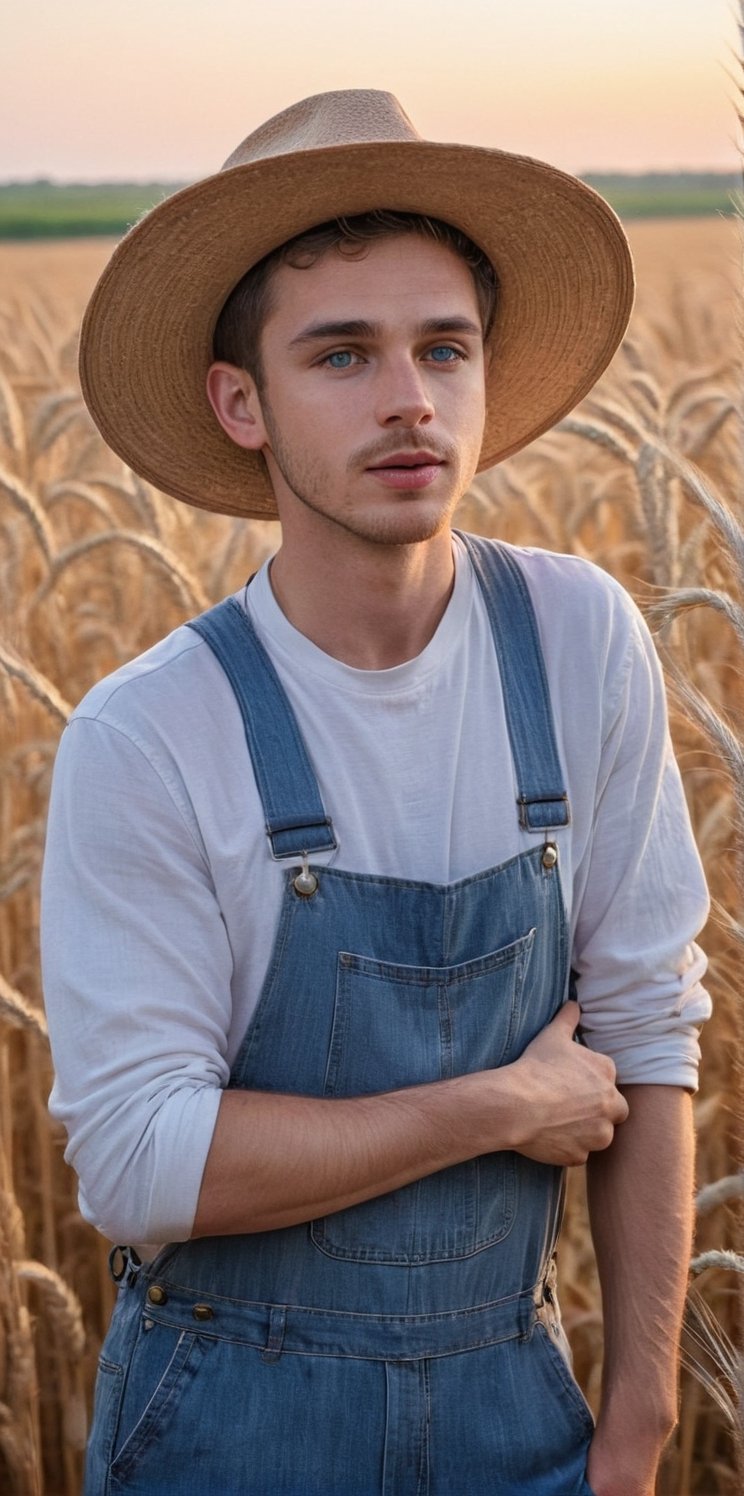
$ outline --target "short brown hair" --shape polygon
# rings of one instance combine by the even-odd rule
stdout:
[[[496,309],[498,280],[492,263],[474,242],[460,230],[445,222],[427,216],[390,210],[373,210],[363,214],[330,220],[287,241],[262,259],[246,273],[233,289],[223,306],[216,325],[213,342],[214,358],[244,368],[252,375],[260,389],[263,381],[260,353],[260,338],[264,323],[271,309],[271,283],[275,269],[286,263],[297,269],[309,268],[331,249],[347,258],[362,258],[370,241],[405,234],[416,234],[450,248],[464,260],[472,275],[485,338],[492,328]]]

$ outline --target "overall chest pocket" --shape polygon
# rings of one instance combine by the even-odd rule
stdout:
[[[473,960],[448,967],[417,967],[391,964],[344,952],[338,955],[335,1004],[324,1090],[325,1096],[350,1097],[379,1093],[497,1067],[515,1057],[510,1051],[518,1030],[523,986],[536,933],[533,929],[512,944]],[[322,1252],[339,1259],[395,1264],[420,1264],[466,1257],[503,1239],[512,1227],[517,1209],[516,1155],[504,1151],[447,1168],[404,1187],[311,1223],[311,1239]]]

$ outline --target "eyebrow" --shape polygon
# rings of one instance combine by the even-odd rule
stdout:
[[[381,336],[382,324],[356,319],[311,323],[290,341],[289,347],[299,346],[318,341],[341,339],[374,339]],[[418,325],[416,331],[421,336],[454,334],[474,335],[482,339],[483,333],[482,327],[467,317],[453,315],[427,319]]]

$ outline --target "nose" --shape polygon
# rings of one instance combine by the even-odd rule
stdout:
[[[385,427],[398,425],[406,429],[411,429],[421,424],[428,424],[433,418],[435,410],[427,385],[424,372],[418,363],[407,358],[383,365],[380,371],[376,413],[378,424]]]

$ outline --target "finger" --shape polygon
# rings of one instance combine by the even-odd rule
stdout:
[[[626,1120],[629,1114],[629,1107],[627,1102],[620,1092],[616,1092],[617,1099],[615,1109],[615,1114],[613,1119],[616,1125],[618,1125]]]
[[[580,1020],[580,1009],[578,1003],[570,1000],[565,1003],[558,1012],[553,1021],[556,1026],[560,1026],[566,1030],[568,1036],[572,1037]]]

